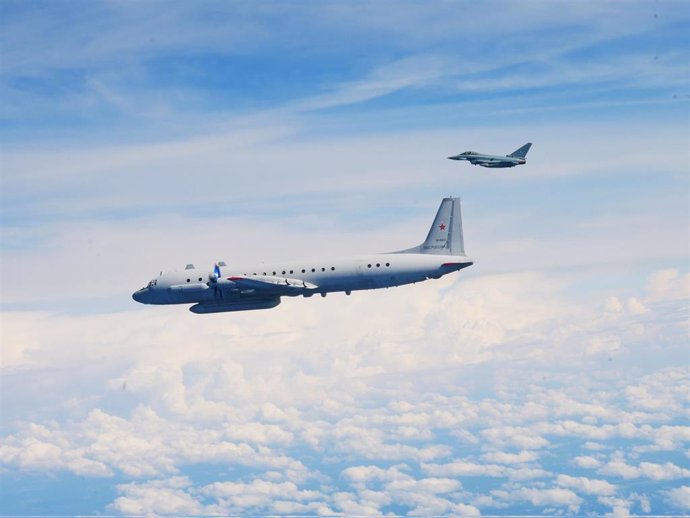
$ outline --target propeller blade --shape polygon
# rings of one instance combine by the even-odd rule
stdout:
[[[218,262],[214,266],[213,272],[209,273],[209,280],[208,285],[213,288],[213,295],[215,299],[222,298],[222,292],[218,285],[218,279],[220,278],[221,274],[220,268]]]

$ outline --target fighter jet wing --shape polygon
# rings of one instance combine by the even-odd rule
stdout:
[[[267,294],[271,293],[278,294],[286,294],[309,290],[316,290],[318,286],[303,280],[271,276],[254,275],[250,276],[238,276],[228,277],[227,280],[232,282],[235,286],[241,290],[253,290],[258,293]]]

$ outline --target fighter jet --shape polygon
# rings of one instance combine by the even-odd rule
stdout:
[[[292,262],[231,266],[219,261],[211,271],[204,271],[189,263],[183,271],[161,274],[131,296],[135,301],[145,304],[194,304],[188,309],[199,314],[275,308],[284,296],[299,296],[308,297],[319,294],[323,297],[332,292],[345,292],[348,296],[353,291],[386,288],[435,279],[473,265],[472,260],[465,255],[461,216],[460,198],[443,198],[424,243],[415,247],[395,252],[334,259],[311,259]]]
[[[533,143],[528,143],[523,146],[512,153],[506,156],[487,155],[472,151],[468,151],[447,158],[454,160],[464,160],[468,161],[472,164],[490,168],[503,168],[512,167],[526,163],[526,155]]]

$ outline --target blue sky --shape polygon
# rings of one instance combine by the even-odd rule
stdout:
[[[0,514],[349,515],[681,514],[690,512],[688,331],[690,288],[690,97],[688,43],[690,12],[684,2],[195,2],[4,2],[0,3],[1,262],[2,414],[0,425]],[[394,250],[414,245],[423,238],[441,196],[462,196],[466,248],[476,265],[451,278],[393,290],[285,302],[271,311],[198,317],[182,307],[149,308],[136,305],[129,295],[159,271],[225,260],[228,264]],[[528,141],[535,142],[524,167],[493,171],[445,160],[464,149],[507,154]]]

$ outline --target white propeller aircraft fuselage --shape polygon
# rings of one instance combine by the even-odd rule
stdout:
[[[279,304],[282,296],[310,296],[317,294],[324,296],[330,292],[344,292],[349,295],[352,291],[385,288],[435,279],[474,264],[464,253],[460,202],[459,198],[444,198],[439,208],[433,224],[424,243],[414,248],[391,253],[367,255],[345,259],[309,260],[232,268],[219,261],[211,272],[199,270],[190,264],[183,271],[164,273],[133,294],[133,300],[146,304],[195,304],[189,309],[195,313],[211,313],[273,308]]]

